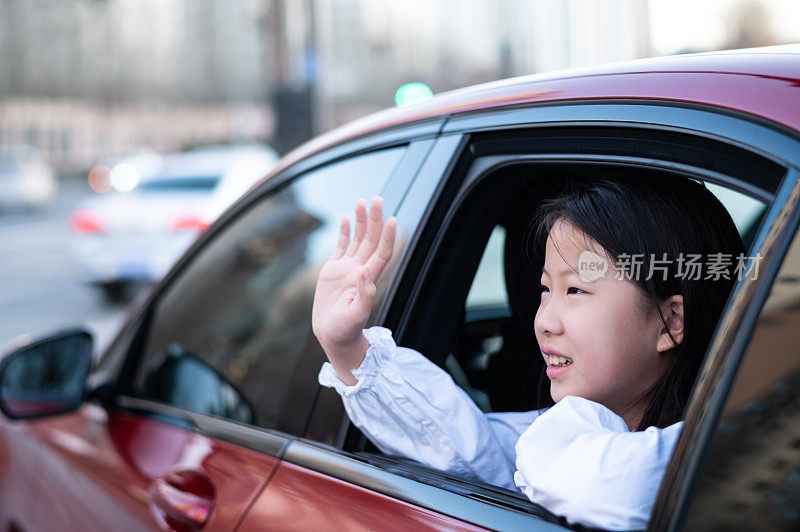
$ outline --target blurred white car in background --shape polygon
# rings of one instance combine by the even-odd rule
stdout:
[[[43,209],[50,206],[54,202],[57,191],[57,181],[53,170],[41,157],[35,148],[25,145],[6,146],[0,146],[0,209]]]
[[[96,194],[72,213],[70,223],[75,234],[74,251],[86,281],[99,286],[110,301],[124,300],[131,284],[159,280],[200,233],[230,205],[273,168],[279,156],[271,147],[260,145],[207,147],[163,156],[156,168],[150,167],[146,173],[141,171],[135,160],[118,162],[110,171],[109,178],[112,190],[103,194]]]

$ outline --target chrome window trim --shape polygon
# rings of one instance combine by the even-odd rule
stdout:
[[[691,503],[696,483],[722,410],[762,308],[767,298],[784,256],[796,233],[800,217],[800,170],[790,167],[776,195],[775,202],[765,215],[765,219],[752,247],[762,258],[758,279],[746,277],[738,282],[719,323],[688,405],[684,424],[657,498],[650,526],[654,530],[679,530]]]
[[[387,472],[379,468],[344,455],[334,450],[329,450],[297,440],[290,443],[283,456],[283,460],[403,501],[480,526],[495,530],[522,530],[563,531],[568,529],[533,515],[509,508],[505,508],[483,501],[476,500],[433,486]]]

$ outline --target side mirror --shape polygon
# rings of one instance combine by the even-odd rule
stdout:
[[[158,363],[148,370],[143,389],[145,397],[202,414],[221,417],[251,424],[257,424],[256,411],[245,395],[241,392],[214,368],[180,344],[172,343],[160,355]]]
[[[75,411],[84,401],[86,394],[86,381],[91,368],[93,348],[93,337],[88,331],[81,329],[73,329],[54,334],[33,342],[6,355],[0,362],[0,409],[10,419],[29,419]]]

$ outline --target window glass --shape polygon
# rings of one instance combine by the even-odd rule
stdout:
[[[762,202],[740,193],[713,183],[705,183],[706,188],[714,194],[726,208],[731,216],[742,238],[746,249],[749,247],[759,223],[766,209],[766,205]]]
[[[311,331],[311,310],[318,271],[336,246],[340,219],[345,213],[352,216],[356,200],[379,194],[402,156],[405,148],[394,148],[359,156],[307,173],[252,207],[209,243],[192,261],[158,301],[141,363],[134,381],[134,394],[197,412],[300,434],[317,391],[316,376],[324,357]],[[307,356],[302,375],[298,376],[298,361]],[[300,391],[307,396],[298,399]]]
[[[468,310],[483,306],[508,306],[508,298],[504,270],[504,250],[506,235],[505,229],[498,225],[491,234],[467,297],[466,308]]]
[[[784,261],[757,323],[717,429],[687,522],[690,530],[800,530],[800,238],[796,237]]]

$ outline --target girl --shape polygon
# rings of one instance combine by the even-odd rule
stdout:
[[[540,302],[533,326],[545,365],[554,406],[530,412],[483,413],[445,372],[414,350],[396,346],[389,330],[378,326],[364,329],[375,295],[375,282],[391,256],[397,224],[393,216],[383,225],[381,198],[373,198],[368,219],[365,200],[357,201],[354,239],[350,241],[349,219],[343,218],[338,246],[319,274],[312,316],[313,329],[328,358],[319,375],[320,383],[338,390],[351,420],[384,452],[406,456],[436,468],[521,491],[533,501],[576,524],[619,530],[645,529],[667,463],[682,426],[681,417],[715,327],[738,273],[736,260],[745,253],[738,233],[726,209],[703,185],[687,179],[655,180],[614,178],[580,186],[540,205],[531,243],[535,252],[544,253]]]

